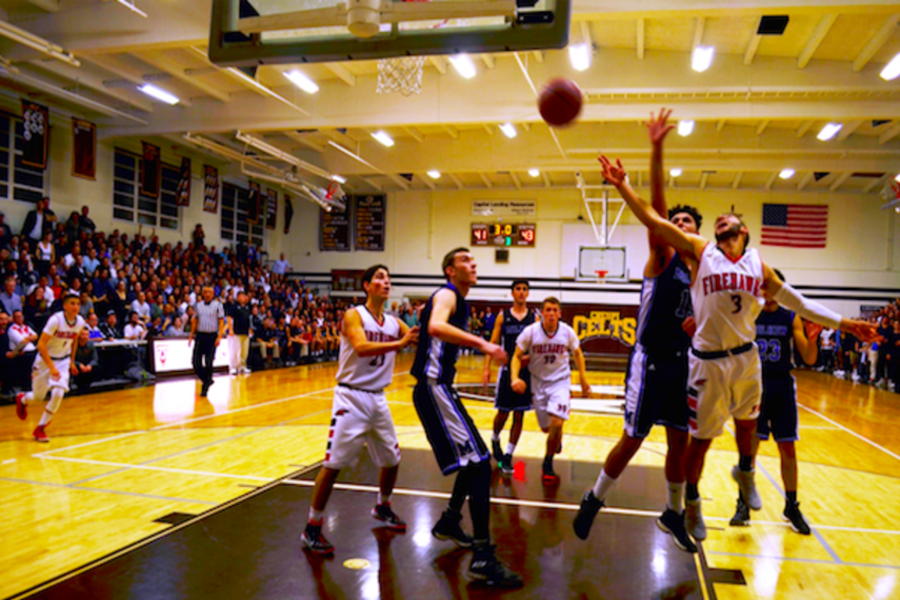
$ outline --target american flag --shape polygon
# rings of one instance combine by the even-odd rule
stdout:
[[[803,248],[826,248],[828,213],[828,205],[763,204],[762,237],[761,243],[764,245]]]

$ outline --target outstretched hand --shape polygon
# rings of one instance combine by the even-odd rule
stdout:
[[[877,332],[876,326],[866,321],[845,318],[842,320],[840,329],[844,331],[848,331],[862,342],[867,342],[880,341],[881,337]]]
[[[649,121],[645,121],[643,125],[647,126],[651,144],[658,145],[662,143],[668,133],[677,126],[668,123],[668,119],[672,113],[672,110],[667,110],[663,108],[657,117],[652,113]]]
[[[605,155],[601,155],[599,159],[602,167],[602,175],[607,182],[617,188],[623,184],[626,178],[627,174],[622,164],[620,159],[616,159],[616,164],[613,164]]]

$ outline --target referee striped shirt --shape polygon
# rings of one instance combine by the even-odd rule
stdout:
[[[214,300],[208,303],[204,301],[197,302],[195,309],[195,315],[198,320],[197,332],[202,333],[218,333],[219,329],[219,321],[224,318],[224,309],[222,304],[218,300]]]

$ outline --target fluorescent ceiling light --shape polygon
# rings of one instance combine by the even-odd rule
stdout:
[[[517,131],[515,127],[512,123],[507,122],[499,126],[501,130],[509,139],[515,138],[517,135]]]
[[[337,182],[341,184],[345,184],[348,180],[340,175],[334,174],[332,175],[331,175],[330,179]]]
[[[670,170],[669,174],[674,178],[681,176],[683,172],[681,168],[674,168]]]
[[[794,176],[795,172],[795,170],[790,168],[784,168],[779,174],[779,178],[785,180],[789,179]]]
[[[289,71],[283,72],[284,76],[290,80],[295,85],[303,91],[309,94],[314,94],[319,90],[319,86],[304,74],[298,70]]]
[[[141,91],[146,94],[170,105],[174,105],[180,102],[179,98],[151,84],[145,84],[137,88]]]
[[[896,79],[900,74],[900,53],[898,53],[883,69],[880,73],[881,78],[888,80]]]
[[[427,175],[431,178],[436,180],[440,178],[441,177],[441,173],[439,171],[435,170],[429,170],[428,172],[427,170]]]
[[[900,182],[900,174],[899,174],[895,177],[895,181]]]
[[[574,69],[578,71],[585,71],[590,67],[591,61],[591,45],[584,43],[579,44],[573,44],[569,45],[569,55],[571,63]]]
[[[382,144],[387,147],[392,147],[395,143],[393,139],[389,135],[383,131],[380,130],[371,134],[373,138]]]
[[[818,139],[822,141],[827,141],[832,139],[842,128],[842,124],[838,123],[828,123],[821,129],[817,136]]]
[[[532,168],[528,170],[528,174],[533,178],[537,178],[540,174],[540,170],[536,168]]]
[[[458,73],[463,77],[467,79],[473,78],[477,73],[476,67],[470,57],[466,53],[454,55],[449,57],[449,59]]]
[[[705,72],[710,66],[714,56],[715,48],[711,46],[696,46],[692,52],[692,69],[698,72]]]
[[[678,134],[683,137],[689,136],[693,131],[695,123],[693,120],[681,120],[678,124]]]

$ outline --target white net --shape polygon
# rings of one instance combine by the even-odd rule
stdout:
[[[409,96],[413,94],[420,94],[422,90],[422,77],[425,60],[425,56],[414,56],[410,57],[397,57],[378,60],[378,78],[376,92],[380,94],[398,92],[405,96]]]

